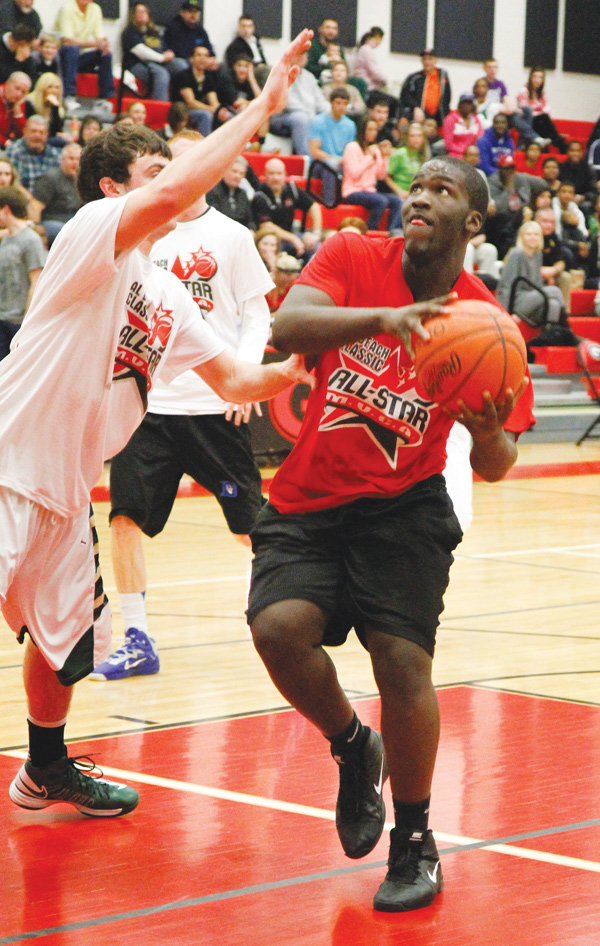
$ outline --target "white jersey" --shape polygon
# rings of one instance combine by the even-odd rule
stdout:
[[[257,364],[261,362],[268,337],[270,317],[265,295],[274,285],[256,249],[251,231],[210,206],[199,218],[183,223],[153,246],[151,256],[156,265],[176,275],[196,305],[196,311],[211,328],[230,353],[242,360]],[[189,415],[225,413],[226,404],[194,371],[188,371],[169,384],[159,381],[153,387],[149,400],[149,411],[153,413]]]
[[[14,341],[10,355],[0,363],[0,484],[63,516],[70,516],[88,504],[91,489],[100,479],[104,461],[123,448],[147,409],[147,394],[159,373],[168,381],[181,372],[217,356],[224,348],[205,321],[197,319],[197,311],[176,278],[159,270],[135,248],[114,259],[116,231],[128,196],[92,201],[64,226],[54,243],[23,324]]]

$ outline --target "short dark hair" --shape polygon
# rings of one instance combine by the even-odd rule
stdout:
[[[367,109],[371,109],[379,105],[383,105],[389,108],[389,97],[384,93],[374,90],[369,93],[366,100]]]
[[[482,227],[486,217],[489,200],[489,192],[487,183],[478,170],[461,159],[450,156],[440,156],[434,158],[422,165],[421,170],[433,161],[442,163],[459,172],[462,177],[468,197],[470,209],[480,213],[482,217]]]
[[[20,42],[33,43],[37,36],[35,29],[27,23],[18,23],[11,32],[12,39],[16,42]]]
[[[550,155],[543,160],[542,164],[542,168],[544,168],[547,164],[552,162],[558,164],[556,165],[560,165],[558,160],[555,156],[551,155]]]
[[[349,92],[346,88],[342,87],[341,88],[333,89],[330,94],[329,101],[332,102],[336,99],[343,99],[349,102],[350,100],[350,96]]]
[[[28,213],[28,206],[27,201],[23,194],[14,186],[0,187],[0,209],[8,207],[15,218],[22,219],[27,219]]]
[[[141,125],[117,124],[93,137],[85,146],[82,152],[77,181],[77,188],[84,203],[99,199],[105,196],[98,184],[103,177],[108,177],[119,183],[126,183],[130,177],[130,166],[136,158],[148,154],[158,154],[169,159],[172,156],[167,142],[149,128]]]

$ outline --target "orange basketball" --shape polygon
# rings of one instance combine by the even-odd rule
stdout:
[[[451,316],[430,318],[424,324],[431,337],[428,341],[415,336],[414,342],[417,385],[419,392],[430,400],[453,411],[458,409],[458,401],[462,400],[468,408],[477,412],[483,409],[483,392],[489,391],[495,404],[501,402],[507,389],[517,390],[526,374],[527,356],[524,340],[514,320],[494,304],[481,300],[458,300],[450,306]]]

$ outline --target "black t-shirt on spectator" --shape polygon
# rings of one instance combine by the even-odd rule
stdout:
[[[285,184],[280,198],[276,199],[273,193],[265,183],[261,184],[253,199],[252,208],[256,223],[260,225],[266,222],[271,222],[289,232],[292,230],[295,211],[299,210],[303,212],[308,211],[314,202],[307,192],[299,188],[291,182]]]
[[[201,82],[197,80],[191,67],[190,68],[178,73],[171,78],[170,93],[172,102],[183,101],[181,94],[181,90],[187,88],[191,89],[196,100],[207,104],[207,96],[213,90],[219,98],[219,83],[216,73],[211,71],[206,71]]]

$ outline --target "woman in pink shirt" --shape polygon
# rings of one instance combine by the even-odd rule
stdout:
[[[358,125],[356,141],[348,143],[343,154],[343,169],[342,196],[345,203],[361,205],[369,209],[368,226],[370,230],[378,229],[383,213],[389,208],[388,230],[392,231],[401,228],[401,202],[395,194],[377,192],[377,183],[384,180],[387,174],[387,161],[383,156],[377,144],[378,127],[376,120],[365,118]]]
[[[354,66],[353,75],[364,80],[369,91],[382,89],[387,84],[387,78],[377,61],[375,50],[380,44],[385,33],[378,27],[372,27],[361,39]]]
[[[549,141],[562,153],[566,153],[567,149],[566,141],[559,133],[550,116],[550,109],[545,89],[545,70],[537,67],[531,69],[528,81],[517,93],[517,104],[520,109],[524,110],[525,114],[531,114],[531,124],[537,135]]]

